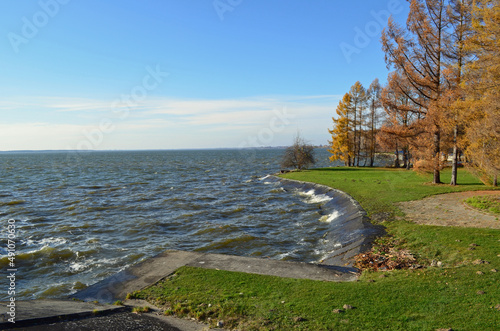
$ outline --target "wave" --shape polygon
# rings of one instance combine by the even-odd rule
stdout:
[[[33,240],[29,239],[24,242],[23,244],[29,247],[30,246],[39,246],[46,247],[44,246],[54,247],[63,245],[68,243],[68,240],[64,238],[60,237],[49,237],[51,238],[46,238],[39,240]]]
[[[324,215],[320,218],[320,222],[330,223],[335,220],[339,218],[339,217],[343,215],[339,212],[340,211],[335,210],[331,213],[332,214]]]
[[[38,264],[47,265],[51,265],[58,262],[77,258],[77,253],[69,248],[60,249],[53,247],[45,246],[41,248],[27,252],[19,253],[16,256],[16,262],[33,261]],[[0,259],[0,266],[3,268],[7,266],[9,262],[8,256],[2,256]]]
[[[239,230],[239,227],[235,225],[231,224],[225,224],[227,225],[214,226],[208,227],[204,229],[200,230],[193,234],[196,236],[202,235],[211,234],[211,235],[216,234],[231,233],[235,231]]]
[[[312,204],[318,204],[325,203],[332,200],[333,198],[325,194],[317,194],[315,190],[313,189],[306,191],[306,192],[298,190],[297,193],[300,196],[304,198],[304,202]]]
[[[276,256],[276,259],[284,261],[295,260],[296,256],[297,256],[296,252],[299,250],[295,249],[294,250],[280,254]]]
[[[335,265],[352,266],[352,257],[357,253],[365,250],[369,248],[374,239],[384,233],[383,227],[374,225],[368,222],[368,218],[366,213],[356,200],[346,193],[323,185],[274,177],[267,180],[277,183],[287,191],[295,192],[300,196],[304,197],[306,202],[319,204],[321,216],[319,221],[330,224],[328,232],[323,236],[323,257],[320,262],[326,264]]]
[[[26,203],[26,200],[15,200],[8,202],[4,203],[0,203],[0,205],[5,206],[12,206],[21,205]]]
[[[264,176],[257,179],[265,184],[271,184],[275,182],[273,179],[274,178],[270,175],[265,175],[267,176]]]
[[[254,241],[259,240],[259,238],[251,235],[245,234],[246,235],[239,236],[235,238],[231,238],[215,242],[197,249],[194,251],[210,251],[224,249],[228,249],[240,246],[242,244],[243,244]]]

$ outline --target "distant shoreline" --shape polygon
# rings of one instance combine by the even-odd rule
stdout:
[[[10,154],[33,153],[88,153],[111,152],[146,152],[181,151],[200,151],[223,150],[255,150],[278,149],[284,149],[289,146],[262,146],[260,147],[247,147],[243,148],[233,147],[196,148],[165,149],[140,149],[136,150],[132,149],[128,150],[127,149],[121,150],[16,150],[0,151],[0,154]],[[322,146],[314,146],[318,149],[323,149],[328,147]]]

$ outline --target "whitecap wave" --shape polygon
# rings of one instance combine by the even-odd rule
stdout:
[[[334,212],[328,215],[326,215],[322,216],[319,220],[321,222],[330,223],[342,215],[340,212],[335,210]]]
[[[272,181],[267,180],[273,177],[270,175],[266,175],[266,176],[258,178],[258,180],[262,182],[262,183],[266,185],[273,184],[275,183],[271,180]]]
[[[270,177],[270,175],[267,175],[258,179],[260,181],[262,181]]]
[[[85,269],[89,266],[87,263],[73,262],[69,265],[69,269],[73,272],[77,272],[81,271]]]
[[[296,256],[296,254],[297,250],[296,249],[289,252],[287,252],[277,255],[276,258],[278,260],[284,260],[289,257]]]
[[[306,192],[298,191],[298,195],[302,197],[304,202],[312,204],[319,203],[325,203],[332,200],[333,198],[325,194],[316,194],[314,189],[312,189]]]
[[[51,247],[55,247],[69,243],[68,242],[68,240],[64,238],[60,237],[51,237],[49,238],[45,238],[41,240],[34,240],[28,239],[24,244],[27,246],[38,246],[47,247],[45,246]]]

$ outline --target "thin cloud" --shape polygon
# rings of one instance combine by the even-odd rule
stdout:
[[[205,100],[188,100],[152,97],[130,107],[120,103],[114,104],[105,100],[86,99],[82,98],[32,97],[20,102],[21,98],[0,101],[0,109],[9,114],[0,126],[0,150],[27,149],[73,149],[86,140],[93,142],[102,139],[105,143],[91,145],[95,149],[126,149],[127,143],[133,143],[130,148],[150,148],[153,141],[156,149],[160,144],[164,148],[196,148],[195,142],[224,142],[225,146],[237,147],[239,142],[249,136],[254,137],[271,128],[277,113],[285,111],[293,117],[282,131],[276,132],[273,144],[282,144],[300,129],[304,136],[319,137],[318,134],[327,129],[326,122],[330,122],[336,105],[340,97],[333,95],[315,96],[271,96],[235,99]],[[103,121],[112,129],[101,131]],[[315,143],[324,143],[320,137]],[[205,133],[210,132],[209,141]]]

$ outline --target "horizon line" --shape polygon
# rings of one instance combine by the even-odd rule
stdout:
[[[97,149],[93,150],[86,150],[54,149],[50,149],[32,150],[28,149],[24,150],[4,150],[0,151],[0,153],[30,153],[57,152],[80,153],[103,152],[130,152],[153,151],[193,151],[200,150],[198,151],[207,150],[240,150],[263,149],[284,149],[290,146],[256,146],[254,147],[217,147],[195,148],[185,148],[145,149],[113,149],[101,150]],[[314,145],[315,148],[324,148],[328,146],[322,145]]]

